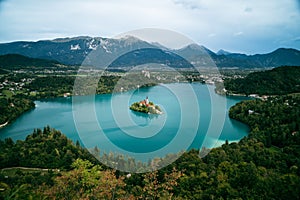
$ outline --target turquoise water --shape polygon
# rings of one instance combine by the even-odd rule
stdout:
[[[232,120],[228,117],[228,111],[230,107],[244,99],[243,97],[226,97],[215,94],[213,86],[200,84],[192,84],[179,83],[175,84],[160,85],[148,88],[143,88],[133,91],[115,94],[111,94],[70,98],[57,98],[45,101],[36,101],[36,108],[24,114],[13,123],[0,130],[0,139],[10,137],[14,140],[25,139],[27,135],[32,133],[34,128],[42,128],[47,125],[63,132],[69,138],[75,141],[77,140],[87,148],[98,146],[101,150],[109,152],[130,152],[134,154],[143,155],[150,152],[154,152],[153,157],[164,154],[177,152],[183,150],[194,148],[200,149],[203,146],[210,148],[222,144],[225,140],[236,141],[247,135],[249,130],[247,126],[239,122]],[[150,115],[129,110],[131,103],[142,100],[147,96],[152,101],[163,109],[163,115]]]

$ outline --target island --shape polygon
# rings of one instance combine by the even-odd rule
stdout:
[[[137,102],[133,103],[130,107],[130,109],[134,111],[141,112],[149,114],[162,114],[161,108],[157,105],[156,106],[153,102],[149,101],[148,97],[146,97],[146,99],[139,102]]]

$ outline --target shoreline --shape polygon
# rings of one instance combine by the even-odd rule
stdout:
[[[6,126],[7,124],[8,126],[8,121],[3,124],[0,124],[0,128],[2,128]]]
[[[232,93],[229,94],[225,94],[225,96],[229,96],[240,97],[250,97],[244,94]]]
[[[218,140],[213,142],[212,146],[205,148],[207,149],[211,149],[209,150],[213,149],[218,148],[225,144],[226,142],[226,140]],[[229,143],[237,142],[238,143],[243,137],[239,140],[228,140]],[[68,99],[64,97],[53,97],[52,99],[51,97],[52,100],[57,98],[62,99]],[[49,99],[38,99],[34,101],[41,101],[46,100],[44,101],[51,100]],[[99,95],[109,95],[112,93],[107,93],[105,94],[96,94]],[[201,149],[199,145],[197,148],[200,154]],[[247,125],[248,127],[249,125],[240,121],[238,122],[240,122]],[[72,96],[68,98],[70,98],[70,99],[74,97]],[[187,149],[187,151],[189,151],[192,149]],[[214,90],[212,91],[217,94]],[[154,86],[149,86],[152,87],[156,87]],[[249,132],[246,134],[249,135]],[[209,85],[213,87],[215,86]],[[136,111],[134,112],[138,112],[140,111]],[[160,114],[164,114],[162,113],[164,112],[160,113]],[[72,138],[67,137],[70,139]],[[228,95],[223,95],[226,96]],[[8,123],[7,121],[7,123],[6,126]],[[62,133],[65,134],[67,133]],[[201,85],[203,85],[202,83]],[[206,85],[208,85],[207,83]],[[231,117],[230,119],[232,119]],[[1,129],[1,125],[0,127]]]

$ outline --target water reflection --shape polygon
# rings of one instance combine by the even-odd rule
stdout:
[[[143,118],[153,120],[151,119],[156,119],[160,116],[157,114],[151,114],[145,113],[134,111],[131,110],[131,114],[132,113],[139,118]]]

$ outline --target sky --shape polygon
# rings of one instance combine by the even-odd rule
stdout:
[[[66,37],[81,36],[107,37],[111,38],[122,33],[137,29],[150,28],[165,29],[175,31],[208,48],[215,52],[221,49],[232,52],[251,54],[271,52],[280,47],[300,49],[300,0],[185,0],[0,0],[0,43],[16,41],[33,41]]]

